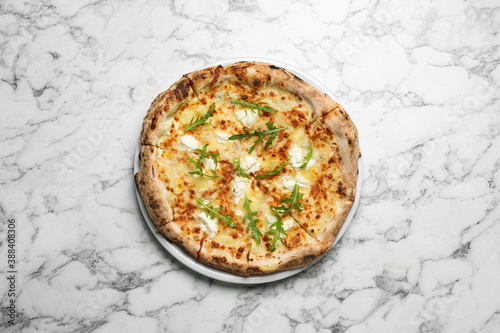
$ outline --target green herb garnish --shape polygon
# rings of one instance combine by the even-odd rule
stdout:
[[[240,160],[241,154],[235,161],[235,167],[239,176],[244,177],[250,179],[250,177],[241,167]]]
[[[189,172],[189,174],[196,174],[200,176],[205,176],[211,178],[218,178],[218,175],[212,170],[211,169],[212,175],[208,175],[204,172],[202,167],[201,164],[202,160],[206,158],[212,158],[214,162],[216,167],[217,167],[218,163],[217,159],[218,153],[208,152],[206,151],[208,147],[208,143],[207,145],[206,143],[202,149],[196,149],[194,150],[200,154],[200,155],[197,161],[195,161],[189,157],[187,157],[188,161],[192,163],[196,168],[198,170]]]
[[[263,175],[257,175],[254,177],[261,179],[267,178],[272,176],[276,175],[283,170],[286,165],[288,165],[291,159],[289,158],[286,162],[276,169],[267,173]]]
[[[264,144],[263,137],[270,134],[271,136],[265,144],[264,149],[267,149],[272,142],[276,136],[271,135],[275,133],[284,130],[288,128],[286,127],[277,128],[273,127],[273,122],[269,122],[267,123],[269,130],[265,131],[260,131],[256,129],[250,128],[242,128],[247,133],[242,133],[234,135],[229,137],[228,140],[242,140],[245,138],[250,138],[256,136],[257,139],[249,150],[249,155],[253,151],[259,142]]]
[[[277,137],[278,133],[279,132],[273,132],[264,146],[264,150],[265,150],[272,144],[273,140]],[[269,130],[273,130],[277,129],[277,128],[273,126],[274,122],[275,121],[271,121],[265,124],[268,126]]]
[[[250,110],[254,113],[259,113],[257,114],[262,118],[261,111],[263,111],[271,113],[275,113],[279,112],[271,107],[267,106],[269,104],[266,102],[261,102],[255,103],[254,101],[248,102],[244,101],[247,97],[246,95],[242,97],[235,101],[231,101],[231,103],[236,104],[242,105],[242,106],[250,108]]]
[[[300,212],[303,210],[302,201],[303,200],[302,196],[300,192],[300,188],[298,184],[295,184],[292,195],[288,198],[280,200],[280,201],[283,205],[279,206],[278,207],[274,206],[271,207],[274,212],[278,213],[285,214],[289,213],[292,208],[294,208],[298,211]],[[284,206],[288,203],[288,207]]]
[[[218,212],[223,209],[223,206],[217,207],[214,208],[210,203],[204,203],[202,199],[200,197],[196,197],[197,201],[201,205],[205,208],[205,211],[209,217],[213,219],[218,218],[224,225],[228,225],[233,228],[237,227],[237,225],[234,221],[231,215],[223,215]]]
[[[313,153],[313,144],[311,140],[309,140],[309,152],[305,155],[303,156],[304,162],[300,167],[302,169],[306,168],[312,157]]]
[[[269,246],[269,250],[270,252],[274,252],[276,249],[276,244],[278,240],[284,245],[283,238],[287,236],[286,232],[283,228],[283,221],[280,215],[276,212],[274,212],[277,219],[277,221],[271,224],[268,231],[265,235],[274,237],[270,245],[269,244],[270,242],[268,239],[267,243]]]
[[[248,224],[246,230],[251,229],[252,231],[252,236],[258,245],[259,243],[260,245],[260,238],[263,236],[256,224],[256,223],[260,220],[253,217],[259,213],[257,212],[253,212],[250,207],[250,203],[252,203],[252,201],[248,199],[247,195],[245,193],[245,199],[244,206],[247,212],[243,218],[243,221],[248,220]]]
[[[192,120],[191,118],[189,125],[184,129],[187,131],[192,130],[190,131],[195,131],[197,127],[206,124],[211,124],[208,122],[206,122],[210,116],[211,116],[215,109],[215,103],[213,103],[210,108],[202,117],[198,116],[195,121],[193,116]]]

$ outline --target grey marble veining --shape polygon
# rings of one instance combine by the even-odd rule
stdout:
[[[2,121],[0,125],[0,245],[0,269],[6,273],[6,220],[16,219],[18,252],[17,325],[10,327],[2,311],[1,332],[299,332],[498,332],[500,328],[500,137],[499,87],[500,83],[500,4],[496,1],[279,1],[23,1],[5,0],[0,5],[0,92]],[[213,62],[236,57],[263,57],[287,63],[300,68],[326,85],[344,106],[358,127],[364,162],[362,197],[352,224],[337,246],[317,264],[286,280],[258,286],[227,285],[196,274],[175,260],[160,246],[143,221],[135,196],[131,167],[142,120],[152,99],[183,74]],[[7,280],[1,278],[2,308],[7,307]]]

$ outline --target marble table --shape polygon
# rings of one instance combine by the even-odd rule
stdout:
[[[99,1],[79,0],[27,1],[5,0],[0,3],[0,157],[0,264],[1,332],[500,332],[500,101],[500,3],[494,0],[460,1],[259,1]],[[326,85],[346,108],[359,130],[364,162],[362,196],[351,226],[336,247],[314,266],[285,280],[253,286],[222,283],[191,271],[165,251],[147,227],[135,197],[132,166],[142,120],[152,99],[184,73],[232,57],[263,57],[294,65]],[[16,265],[10,267],[8,261],[10,229],[15,230]],[[9,317],[11,300],[15,308],[14,320]]]

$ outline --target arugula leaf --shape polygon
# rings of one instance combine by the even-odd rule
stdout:
[[[300,188],[298,184],[295,184],[292,195],[288,198],[286,198],[279,201],[284,205],[278,206],[271,206],[271,208],[274,212],[278,213],[285,214],[289,213],[292,208],[294,208],[298,211],[301,212],[303,209],[302,202],[303,198],[300,192]],[[286,203],[288,203],[288,207],[285,206]]]
[[[276,244],[278,240],[283,244],[284,244],[283,240],[287,235],[287,234],[283,228],[283,221],[280,215],[276,212],[274,212],[277,220],[273,223],[270,226],[268,231],[265,235],[274,237],[272,241],[273,242],[269,245],[270,240],[266,241],[269,246],[269,252],[274,252],[276,249]]]
[[[189,125],[184,129],[187,131],[192,130],[190,131],[195,131],[197,127],[206,124],[211,124],[208,122],[206,122],[210,116],[211,116],[215,109],[215,103],[213,103],[208,111],[202,116],[198,116],[194,122],[193,123],[194,117],[191,119]]]
[[[235,101],[231,101],[231,103],[236,104],[242,105],[242,106],[250,108],[250,110],[254,113],[259,113],[257,114],[262,118],[261,111],[263,111],[271,113],[277,113],[278,111],[271,107],[267,106],[269,104],[266,102],[261,102],[255,103],[255,101],[248,102],[244,101],[247,97],[246,95],[239,98],[239,99]]]
[[[281,166],[272,171],[269,172],[263,175],[257,175],[254,177],[261,179],[267,178],[275,175],[282,171],[286,165],[288,165],[291,159],[290,157],[284,164],[281,164]]]
[[[251,228],[252,230],[252,236],[258,245],[259,243],[260,245],[260,238],[263,236],[256,224],[256,223],[260,220],[253,217],[259,213],[257,212],[252,212],[251,208],[250,207],[250,203],[252,203],[252,201],[248,199],[247,195],[245,193],[245,199],[244,206],[247,212],[243,218],[243,221],[248,220],[248,225],[246,229],[247,230]]]
[[[256,136],[257,136],[257,139],[249,150],[249,155],[253,151],[259,142],[264,144],[263,137],[270,134],[271,136],[266,143],[264,147],[265,151],[272,142],[277,135],[273,135],[273,134],[288,128],[286,127],[277,128],[273,127],[273,122],[269,122],[265,125],[268,125],[269,130],[265,131],[260,131],[256,129],[250,128],[242,128],[247,133],[242,133],[234,135],[229,137],[228,140],[242,140],[246,138],[250,138]]]
[[[197,161],[195,161],[191,158],[189,156],[187,157],[188,161],[192,163],[196,168],[198,170],[189,172],[189,174],[196,174],[200,176],[205,176],[211,178],[218,178],[218,176],[213,170],[209,170],[212,172],[212,175],[207,175],[203,170],[203,169],[201,165],[202,160],[206,158],[212,158],[214,162],[216,167],[217,167],[218,163],[217,156],[220,154],[211,152],[207,152],[208,144],[207,145],[206,143],[202,149],[196,149],[194,150],[200,154],[200,155]]]
[[[235,160],[235,167],[239,176],[244,177],[250,179],[250,177],[241,167],[240,163],[240,159],[241,155]]]
[[[303,156],[304,162],[300,167],[302,169],[306,168],[312,157],[313,153],[313,144],[311,140],[309,140],[309,152],[305,155]]]
[[[263,149],[265,150],[272,144],[273,140],[277,137],[278,133],[279,132],[276,132],[272,133],[265,145]],[[273,126],[274,122],[275,121],[271,121],[265,124],[268,126],[269,130],[273,130],[277,129],[277,128]]]
[[[215,207],[215,208],[209,203],[204,203],[203,201],[200,197],[196,197],[198,203],[204,207],[207,214],[212,218],[217,218],[221,220],[221,221],[224,225],[228,225],[233,228],[237,227],[237,225],[234,221],[231,215],[223,215],[218,212],[223,209],[223,206]]]

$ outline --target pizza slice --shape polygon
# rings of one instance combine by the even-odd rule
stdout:
[[[202,245],[198,254],[198,259],[208,265],[245,275],[247,274],[249,245],[247,231],[235,212],[234,205],[231,194],[231,186],[228,185],[221,188],[217,191],[207,198],[196,198],[198,206],[202,211],[196,215],[203,225],[203,229],[207,234],[203,241]]]
[[[218,161],[214,153],[207,150],[200,149],[189,152],[170,149],[162,149],[152,146],[141,146],[140,158],[139,189],[144,194],[145,203],[150,215],[155,216],[162,224],[189,213],[195,203],[195,196],[208,196],[221,187],[230,183],[235,174],[233,164],[222,161]]]

